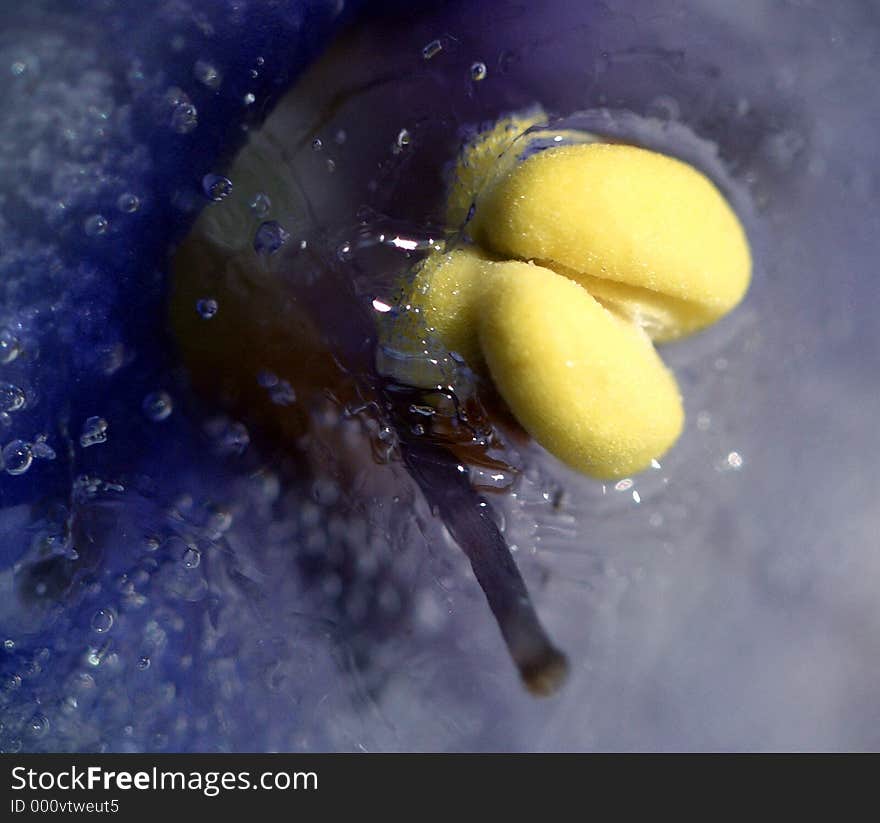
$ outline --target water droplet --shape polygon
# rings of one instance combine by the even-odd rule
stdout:
[[[442,51],[443,47],[441,40],[435,39],[424,46],[422,50],[422,55],[425,60],[429,60],[436,56],[440,52]]]
[[[738,470],[742,468],[743,464],[743,459],[740,453],[733,451],[728,454],[726,460],[727,467],[733,470]]]
[[[411,143],[411,135],[409,131],[405,129],[401,129],[397,136],[396,141],[398,148],[404,148]]]
[[[312,149],[316,152],[320,152],[323,148],[323,142],[320,138],[316,137],[312,142]]]
[[[478,82],[486,78],[487,74],[487,66],[482,62],[474,62],[470,68],[470,76],[473,81]]]
[[[19,77],[23,75],[27,68],[26,64],[22,61],[18,60],[13,62],[10,66],[10,71],[14,77]]]
[[[3,643],[4,648],[11,651],[15,648],[15,644],[14,640],[10,639],[6,639]]]
[[[119,211],[125,213],[134,213],[140,208],[140,200],[134,193],[122,193],[117,199],[116,204]]]
[[[259,254],[274,254],[286,243],[289,238],[289,233],[276,221],[266,221],[260,225],[255,235],[253,245],[255,251]]]
[[[91,626],[94,631],[99,634],[107,633],[112,628],[114,621],[114,616],[112,611],[108,609],[99,609],[93,616],[91,622]]]
[[[0,412],[14,412],[22,409],[25,405],[26,399],[24,391],[16,385],[9,383],[0,383]]]
[[[201,558],[201,554],[197,548],[193,546],[189,546],[184,552],[182,558],[182,562],[185,568],[189,569],[193,569],[199,566]]]
[[[83,226],[85,233],[91,237],[97,237],[106,234],[109,227],[109,222],[102,214],[93,214],[85,219]]]
[[[2,463],[7,473],[14,476],[23,474],[29,469],[32,463],[33,457],[30,444],[20,439],[16,439],[7,444],[2,451]]]
[[[147,656],[142,656],[137,663],[137,668],[142,671],[148,669],[151,664],[151,659]]]
[[[22,350],[20,341],[11,330],[3,327],[0,331],[0,364],[4,365],[12,362],[18,357]]]
[[[81,446],[86,448],[107,442],[107,433],[109,425],[105,419],[98,416],[93,416],[86,419],[83,426],[79,441]]]
[[[243,101],[245,106],[249,106],[253,104],[256,100],[256,96],[252,93],[248,93],[244,95]]]
[[[262,192],[257,192],[254,196],[249,205],[250,210],[257,218],[262,219],[267,216],[271,208],[271,201],[268,195]]]
[[[219,202],[227,198],[231,193],[233,189],[233,184],[227,177],[213,173],[208,173],[203,177],[202,184],[202,188],[206,197],[215,202]]]
[[[217,314],[219,307],[218,302],[212,298],[200,298],[196,304],[196,309],[199,315],[206,320],[211,319]]]
[[[217,89],[221,84],[222,78],[217,68],[207,61],[201,60],[197,60],[194,66],[194,75],[198,81],[207,87],[213,90]]]
[[[146,395],[141,406],[146,417],[152,421],[157,422],[163,421],[169,417],[173,410],[173,402],[171,396],[165,391],[159,390]]]

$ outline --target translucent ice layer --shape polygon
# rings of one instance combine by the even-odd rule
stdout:
[[[878,327],[876,125],[880,103],[872,71],[879,23],[863,4],[840,3],[819,13],[801,4],[690,2],[659,12],[655,3],[547,2],[533,9],[502,0],[414,9],[360,22],[295,90],[297,103],[274,110],[271,128],[255,136],[274,175],[254,189],[230,162],[250,112],[261,120],[303,54],[287,47],[302,24],[301,4],[252,5],[170,5],[117,36],[127,17],[104,5],[80,4],[89,26],[60,5],[40,7],[4,36],[2,224],[1,402],[10,425],[2,441],[2,745],[5,749],[288,749],[873,748],[878,610],[875,577]],[[216,265],[234,265],[240,239],[272,269],[273,249],[296,249],[334,264],[371,312],[390,305],[393,276],[445,235],[442,158],[453,157],[467,129],[539,102],[553,115],[592,110],[593,129],[653,145],[708,171],[717,163],[754,203],[755,281],[742,309],[702,336],[666,349],[680,379],[689,422],[680,449],[645,475],[602,486],[547,462],[525,441],[511,440],[522,474],[498,457],[472,468],[472,483],[501,489],[492,505],[550,632],[569,654],[572,678],[560,696],[540,703],[522,692],[471,573],[399,463],[365,462],[364,442],[381,458],[394,434],[328,407],[307,431],[322,459],[305,462],[254,427],[195,397],[178,369],[162,317],[167,255],[198,210],[214,210],[229,246]],[[266,404],[296,405],[280,368],[270,364],[252,390]],[[206,327],[225,320],[224,299],[208,284],[193,295],[192,316]],[[337,471],[344,461],[369,466],[362,488]]]

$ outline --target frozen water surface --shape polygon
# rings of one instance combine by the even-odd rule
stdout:
[[[876,748],[877,606],[879,294],[872,271],[880,246],[876,139],[880,102],[873,74],[880,46],[880,19],[870,4],[748,3],[547,2],[535,10],[499,0],[363,15],[273,108],[302,61],[289,55],[307,21],[327,34],[340,4],[280,3],[274,27],[247,4],[162,4],[155,17],[139,20],[127,54],[83,34],[86,18],[113,29],[127,14],[111,4],[47,5],[14,20],[0,42],[5,103],[0,112],[0,400],[4,470],[0,484],[0,744],[5,750],[598,749]],[[266,317],[285,316],[287,298],[342,276],[363,305],[380,314],[392,301],[392,278],[442,234],[444,170],[469,128],[537,103],[555,118],[582,112],[603,130],[677,151],[725,182],[748,223],[757,267],[746,303],[716,328],[663,350],[681,380],[688,416],[687,431],[665,461],[641,475],[606,486],[571,474],[532,445],[519,444],[505,455],[522,473],[495,471],[474,480],[504,487],[490,499],[546,626],[571,663],[570,680],[556,697],[538,701],[523,690],[470,569],[393,453],[396,435],[368,407],[302,398],[271,363],[253,376],[254,404],[304,410],[305,446],[299,453],[204,392],[178,367],[165,316],[170,250],[202,209],[194,269],[215,279],[188,304],[196,328],[213,329],[236,314],[225,293],[244,265],[278,281],[274,300],[248,302]],[[253,358],[259,335],[242,333],[223,349],[230,375]],[[359,341],[328,312],[318,332],[357,359]],[[196,301],[215,301],[207,320]]]

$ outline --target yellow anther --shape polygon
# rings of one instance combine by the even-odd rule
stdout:
[[[676,381],[661,361],[649,339],[638,327],[615,316],[575,283],[544,268],[519,262],[498,263],[492,298],[483,302],[479,325],[482,350],[497,389],[521,425],[549,451],[574,468],[596,477],[617,478],[639,471],[668,449],[681,432],[684,414]]]
[[[535,154],[489,182],[478,197],[471,232],[476,241],[499,256],[537,260],[578,281],[594,294],[636,321],[642,317],[652,338],[666,340],[687,334],[715,321],[739,303],[748,287],[751,265],[749,249],[741,224],[718,190],[706,177],[681,161],[631,145],[591,143],[554,148]]]
[[[416,272],[404,302],[409,306],[387,337],[404,350],[408,341],[432,339],[445,349],[460,353],[474,369],[488,375],[521,425],[550,452],[579,471],[602,478],[622,477],[642,469],[673,446],[683,425],[683,410],[675,379],[662,363],[650,341],[678,338],[713,322],[740,302],[749,283],[751,263],[746,236],[733,212],[709,179],[680,161],[633,146],[595,142],[589,135],[584,142],[550,147],[522,159],[515,132],[538,123],[538,116],[506,119],[473,143],[460,159],[448,204],[449,219],[465,221],[476,245],[430,256]],[[420,384],[411,369],[408,382]]]

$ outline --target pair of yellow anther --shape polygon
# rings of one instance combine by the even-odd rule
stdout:
[[[595,477],[614,478],[634,473],[665,453],[680,435],[684,417],[678,386],[651,343],[681,337],[712,323],[738,303],[748,287],[751,265],[748,245],[740,223],[720,193],[705,176],[678,160],[629,145],[587,142],[549,147],[520,160],[513,148],[498,159],[516,135],[535,120],[506,120],[478,139],[462,157],[448,203],[450,220],[462,219],[474,207],[468,229],[475,244],[429,257],[417,272],[408,291],[409,319],[391,334],[433,336],[446,349],[459,352],[474,368],[488,374],[518,421],[542,445],[570,466]]]

